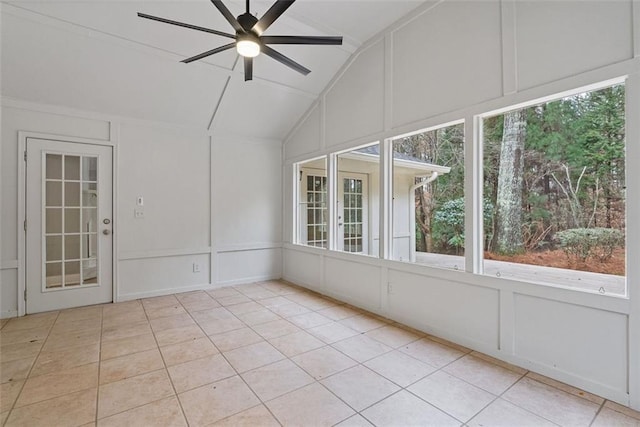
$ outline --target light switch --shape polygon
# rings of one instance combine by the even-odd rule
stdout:
[[[136,205],[139,206],[143,206],[144,204],[143,196],[138,196],[136,200]]]

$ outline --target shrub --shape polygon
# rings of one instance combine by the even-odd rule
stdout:
[[[457,198],[444,203],[436,210],[433,220],[433,235],[438,244],[444,247],[453,248],[458,255],[461,249],[464,249],[465,243],[464,237],[465,221],[465,203],[464,198]],[[493,204],[488,200],[484,200],[484,221],[485,231],[491,227],[493,211]]]
[[[605,228],[577,228],[561,231],[556,233],[555,238],[558,242],[560,247],[565,253],[569,259],[573,258],[584,263],[589,257],[594,257],[601,261],[605,261],[611,258],[614,249],[623,245],[624,241],[624,236],[621,230]]]

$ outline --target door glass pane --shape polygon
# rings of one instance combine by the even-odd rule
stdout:
[[[75,286],[80,284],[80,261],[75,261],[73,262],[65,262],[65,279],[64,283],[65,287],[70,286]]]
[[[80,182],[65,182],[65,206],[69,207],[71,206],[80,207]]]
[[[45,257],[46,261],[53,261],[62,260],[62,236],[46,236],[46,255]]]
[[[62,156],[55,154],[46,154],[46,179],[62,179]]]
[[[64,170],[65,180],[80,180],[80,156],[73,156],[65,155],[64,162]]]
[[[45,232],[50,234],[53,233],[62,233],[62,209],[58,208],[47,208],[45,211],[46,218],[45,221],[46,225]]]
[[[89,234],[82,234],[82,249],[83,253],[82,254],[83,258],[92,258],[97,256],[97,233],[93,233]]]
[[[45,199],[46,206],[62,206],[62,182],[46,182],[45,191],[46,192]]]
[[[58,288],[63,286],[61,281],[62,277],[62,262],[56,263],[46,263],[46,289],[54,288]]]
[[[64,242],[65,240],[65,252],[64,256],[65,260],[75,260],[80,258],[80,235],[65,235]]]
[[[83,284],[97,284],[97,259],[90,259],[82,261],[82,276]]]
[[[97,206],[97,184],[93,183],[82,183],[82,202],[83,206],[88,207],[93,207]]]
[[[97,157],[82,157],[82,181],[97,181]]]
[[[65,211],[65,217],[64,221],[65,225],[65,233],[80,233],[80,209],[76,208],[66,208]]]
[[[97,209],[89,209],[85,208],[82,212],[82,232],[97,232]]]

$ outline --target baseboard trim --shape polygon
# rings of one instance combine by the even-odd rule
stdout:
[[[219,281],[215,283],[215,285],[221,287],[237,285],[256,282],[262,281],[273,280],[277,280],[282,278],[282,274],[272,274],[270,275],[265,275],[249,277],[229,280]]]
[[[8,310],[4,311],[0,311],[0,319],[14,318],[19,316],[17,310]]]

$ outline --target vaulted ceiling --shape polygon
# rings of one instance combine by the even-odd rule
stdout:
[[[209,0],[157,0],[153,1],[103,0],[64,1],[60,0],[28,1],[2,1],[1,46],[2,96],[126,117],[159,121],[220,132],[282,140],[353,53],[367,40],[423,3],[417,0],[299,0],[264,33],[274,35],[340,35],[345,38],[343,46],[276,46],[279,51],[312,70],[306,77],[263,55],[256,58],[254,65],[254,81],[244,82],[242,64],[234,49],[185,65],[179,61],[229,42],[226,38],[138,18],[136,13],[141,12],[228,32],[234,31]],[[271,6],[272,1],[252,0],[251,8],[259,17]],[[235,16],[244,12],[244,0],[226,0],[225,4]]]

